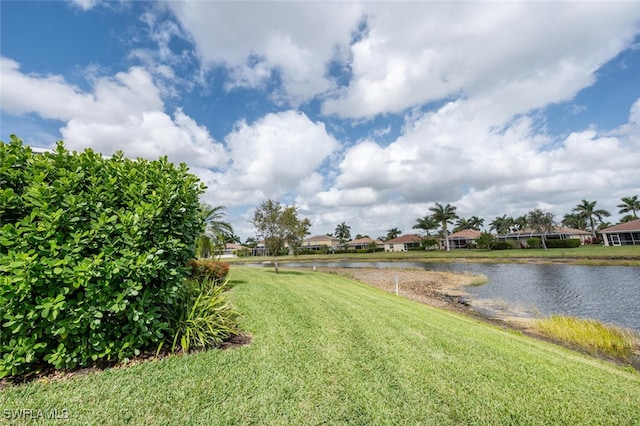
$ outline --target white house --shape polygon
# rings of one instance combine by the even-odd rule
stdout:
[[[599,231],[602,234],[605,246],[637,245],[640,245],[640,219],[636,219],[631,221],[613,226]]]
[[[407,251],[411,248],[415,247],[419,247],[422,239],[420,236],[413,234],[406,234],[390,240],[384,241],[384,246],[385,252],[390,252]]]

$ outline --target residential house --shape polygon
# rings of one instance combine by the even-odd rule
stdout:
[[[242,245],[234,243],[226,243],[224,249],[216,252],[215,255],[220,257],[221,258],[230,258],[237,257],[237,256],[236,252],[240,250],[245,249],[246,247]]]
[[[340,239],[331,236],[323,235],[317,235],[303,240],[302,245],[302,249],[309,250],[319,251],[325,248],[331,251],[340,250]]]
[[[362,237],[364,238],[355,239],[347,243],[348,250],[354,250],[370,249],[372,244],[376,244],[376,247],[384,247],[384,242],[378,240],[374,240],[369,237]]]
[[[481,235],[481,232],[476,230],[470,229],[465,229],[448,235],[449,244],[451,249],[466,249],[471,248],[472,243]],[[446,243],[444,239],[440,239],[440,247],[444,249],[446,247]]]
[[[260,241],[258,241],[256,245],[251,249],[251,255],[254,256],[264,256],[268,255],[268,253],[264,239]]]
[[[640,219],[636,219],[631,221],[612,226],[598,232],[602,234],[605,246],[639,245],[640,245]]]
[[[422,238],[420,236],[413,234],[406,234],[390,240],[384,241],[384,248],[385,252],[390,252],[407,251],[411,248],[420,247]]]
[[[532,238],[542,238],[543,234],[546,240],[580,239],[581,245],[591,242],[592,234],[587,231],[572,228],[562,227],[558,227],[547,233],[542,233],[538,231],[530,229],[525,229],[520,231],[516,231],[505,235],[498,236],[498,240],[511,241],[516,241],[522,249],[527,247],[527,239]]]

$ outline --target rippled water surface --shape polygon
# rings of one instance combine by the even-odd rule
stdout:
[[[530,313],[537,311],[545,315],[554,314],[562,314],[585,318],[591,318],[635,330],[640,332],[640,267],[562,265],[550,264],[494,264],[472,263],[367,262],[336,262],[332,263],[318,263],[319,267],[339,267],[422,268],[428,270],[481,273],[489,278],[489,283],[479,286],[469,287],[465,290],[472,294],[474,300],[494,299],[502,301],[512,307],[521,307]],[[309,264],[281,263],[282,267],[310,267]]]

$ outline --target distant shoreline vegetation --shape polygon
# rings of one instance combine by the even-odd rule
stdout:
[[[555,263],[559,264],[615,266],[640,266],[640,246],[605,247],[601,246],[583,246],[569,249],[558,249],[492,250],[479,249],[442,251],[444,250],[395,252],[355,253],[299,255],[279,256],[279,262],[297,262],[304,263],[351,261],[366,262],[389,261],[440,262],[508,263]],[[272,257],[266,256],[228,258],[224,260],[234,263],[246,263],[251,264],[271,261]]]

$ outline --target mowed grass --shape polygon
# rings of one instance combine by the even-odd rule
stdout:
[[[561,262],[589,265],[607,265],[640,266],[640,246],[631,246],[609,247],[597,245],[565,249],[521,249],[499,250],[474,249],[470,250],[452,250],[448,252],[443,250],[396,252],[324,254],[301,255],[297,257],[291,255],[279,257],[279,262],[298,261],[319,262],[326,261],[330,262],[343,260],[352,261],[396,261],[400,260],[433,262],[444,261],[499,262],[530,262],[532,259],[536,261]],[[223,259],[233,263],[271,261],[273,257],[265,256],[254,257]]]
[[[386,425],[390,424],[481,425],[512,424],[640,424],[640,374],[550,344],[505,331],[449,312],[438,310],[339,276],[309,271],[282,271],[277,275],[270,269],[233,266],[231,270],[232,300],[243,316],[242,327],[254,337],[250,345],[230,350],[216,350],[144,363],[123,369],[112,369],[66,380],[9,387],[0,392],[0,416],[7,409],[68,409],[70,424],[347,424]]]

